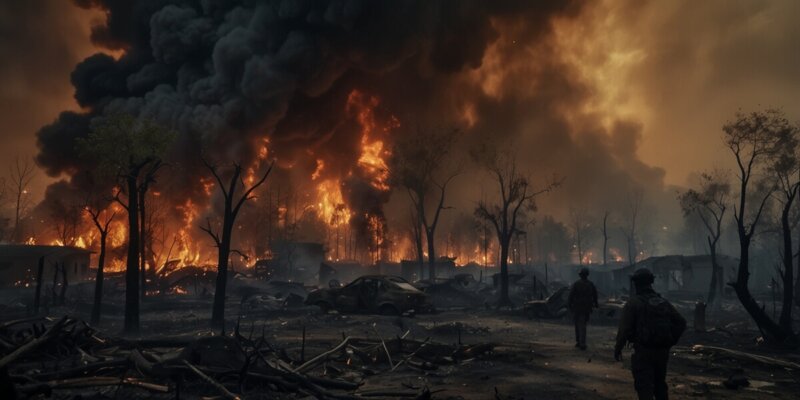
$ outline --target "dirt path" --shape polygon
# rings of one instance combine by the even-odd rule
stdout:
[[[349,335],[374,336],[372,325],[376,326],[384,337],[393,337],[408,329],[417,340],[427,337],[446,343],[458,343],[458,331],[453,324],[462,322],[461,339],[464,344],[491,342],[498,344],[494,356],[487,359],[476,359],[460,365],[444,366],[428,373],[402,368],[391,374],[380,374],[365,378],[365,389],[403,386],[410,387],[428,387],[432,390],[445,389],[436,398],[495,399],[497,394],[503,399],[631,399],[635,396],[630,368],[630,351],[626,349],[624,363],[613,361],[613,349],[616,327],[609,325],[591,325],[588,334],[589,349],[584,351],[574,348],[574,330],[566,321],[537,321],[515,316],[498,316],[486,311],[476,312],[451,312],[400,320],[396,318],[364,316],[325,316],[320,320],[328,322],[328,327],[317,326],[317,321],[307,321],[309,336],[320,339],[334,333],[330,338],[334,342],[341,332]],[[795,399],[800,388],[797,375],[790,371],[762,369],[727,363],[717,364],[707,362],[688,350],[697,339],[688,334],[685,340],[674,348],[668,379],[672,399],[706,398],[725,399]],[[751,382],[751,388],[729,390],[720,383],[742,366]],[[290,336],[279,335],[290,341]]]

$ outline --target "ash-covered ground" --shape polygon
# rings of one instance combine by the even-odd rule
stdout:
[[[276,307],[247,303],[231,298],[227,306],[227,328],[224,337],[208,328],[212,299],[192,296],[159,296],[143,301],[141,336],[122,337],[122,304],[108,303],[101,326],[87,326],[88,306],[78,303],[48,309],[46,317],[22,319],[20,304],[13,301],[25,292],[5,293],[0,335],[5,355],[15,343],[48,335],[54,325],[63,324],[50,340],[8,364],[8,372],[18,394],[35,398],[125,398],[314,398],[555,399],[635,399],[627,350],[623,364],[612,360],[616,324],[614,316],[596,312],[590,325],[587,351],[574,348],[574,333],[569,317],[546,320],[531,319],[518,309],[487,309],[455,310],[412,316],[347,315],[334,312],[322,313],[316,306]],[[674,347],[667,380],[672,398],[755,399],[795,399],[800,389],[800,355],[760,345],[758,332],[732,302],[726,305],[724,315],[709,319],[707,332],[697,332],[690,326],[678,346]],[[690,322],[690,303],[676,303]]]

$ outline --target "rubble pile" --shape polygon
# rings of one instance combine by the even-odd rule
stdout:
[[[376,337],[344,337],[337,343],[323,342],[307,343],[303,334],[298,347],[281,347],[267,340],[264,333],[242,335],[238,326],[231,335],[196,334],[187,336],[133,339],[108,335],[80,320],[66,317],[57,320],[36,317],[5,322],[0,327],[0,347],[3,355],[0,361],[0,398],[29,398],[41,395],[89,396],[93,398],[116,397],[121,389],[128,398],[173,398],[215,395],[224,399],[278,398],[356,399],[369,398],[431,398],[432,392],[424,387],[392,387],[363,389],[365,377],[407,369],[424,374],[446,365],[453,365],[492,357],[495,346],[489,343],[467,345],[438,343],[429,339],[419,340],[408,338],[410,332],[385,340],[375,331]]]

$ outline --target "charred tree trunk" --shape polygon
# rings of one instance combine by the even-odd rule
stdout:
[[[426,229],[427,246],[428,250],[429,278],[431,282],[435,282],[436,276],[436,269],[435,244],[434,235],[432,230]]]
[[[126,281],[126,296],[125,309],[124,332],[130,334],[135,334],[139,332],[139,242],[138,193],[137,177],[138,173],[128,176],[126,179],[128,198],[127,210],[128,212],[128,246],[125,277]]]
[[[104,272],[104,266],[106,249],[107,231],[102,231],[100,238],[100,250],[98,258],[98,266],[97,270],[93,305],[91,317],[91,323],[94,325],[98,325],[100,321],[103,294]]]
[[[44,271],[45,259],[43,255],[39,260],[36,278],[36,285],[34,303],[34,311],[33,309],[34,314],[38,315],[40,309],[41,291],[42,283],[42,279]]]
[[[413,231],[416,249],[417,254],[417,258],[419,269],[419,280],[424,279],[424,256],[423,251],[422,230],[421,223],[417,217],[412,223],[413,225]]]
[[[707,300],[707,304],[713,311],[718,303],[720,304],[717,298],[717,291],[719,284],[721,267],[719,265],[717,257],[717,246],[718,238],[714,238],[708,237],[707,240],[708,241],[712,267],[708,296]]]
[[[500,296],[498,303],[498,307],[508,306],[512,305],[509,295],[508,261],[510,242],[510,235],[505,235],[501,238],[500,245],[501,249],[500,250]]]
[[[224,331],[224,317],[229,255],[231,250],[231,243],[234,223],[242,206],[250,197],[253,191],[265,182],[274,164],[272,162],[260,180],[255,183],[249,188],[243,187],[243,193],[234,206],[234,196],[237,192],[237,185],[240,179],[242,168],[240,164],[234,163],[234,171],[226,188],[218,173],[216,167],[210,164],[203,158],[203,162],[216,179],[225,199],[224,206],[222,231],[220,235],[214,233],[209,220],[206,228],[200,227],[212,237],[218,249],[218,266],[211,323],[211,327],[219,327]]]
[[[146,189],[143,184],[138,192],[139,200],[139,239],[139,247],[140,281],[141,299],[144,300],[146,296],[147,285],[146,278],[146,261],[145,246],[147,234],[146,229],[146,210],[145,203]]]
[[[794,297],[794,301],[796,306],[800,307],[800,257],[798,257],[797,269],[795,276],[794,288],[795,290]],[[800,239],[798,242],[798,247],[797,254],[800,255]]]
[[[740,258],[737,276],[737,281],[730,284],[734,289],[740,302],[765,336],[767,340],[777,343],[782,343],[791,338],[792,334],[783,330],[781,326],[775,323],[769,316],[764,309],[760,307],[749,291],[749,249],[751,238],[748,234],[740,238]],[[739,230],[744,233],[744,228],[742,225]]]
[[[609,215],[608,211],[604,213],[603,224],[603,266],[607,266],[608,238],[609,240],[607,229],[607,220]]]
[[[628,253],[629,265],[635,265],[636,263],[636,252],[635,239],[632,234],[628,239]]]
[[[218,255],[218,266],[215,291],[212,313],[212,327],[224,329],[224,318],[226,289],[228,270],[228,263],[233,222],[232,200],[229,195],[225,201],[225,207],[223,217],[223,226],[219,244]],[[235,192],[235,185],[231,192]]]
[[[783,238],[783,258],[784,270],[782,275],[783,285],[783,299],[779,323],[783,330],[787,332],[792,333],[793,328],[792,323],[792,310],[794,306],[793,302],[794,288],[794,268],[792,246],[792,240],[791,225],[789,220],[789,216],[794,199],[794,195],[787,199],[782,211],[781,219]]]

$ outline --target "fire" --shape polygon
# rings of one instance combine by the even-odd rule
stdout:
[[[252,186],[260,177],[257,175],[261,166],[263,162],[267,160],[269,153],[268,146],[269,142],[269,138],[263,138],[259,141],[262,143],[257,144],[258,148],[257,158],[252,165],[248,168],[246,170],[244,181],[247,185]],[[210,191],[207,191],[207,194],[210,194]]]
[[[390,188],[387,183],[389,176],[389,170],[383,157],[390,155],[388,151],[384,149],[384,145],[382,141],[368,142],[368,137],[364,136],[362,140],[362,154],[358,161],[359,166],[369,174],[372,178],[371,185],[377,189],[383,191],[388,191]]]
[[[316,161],[317,165],[315,170],[312,174],[311,177],[312,181],[313,181],[317,180],[320,176],[325,166],[325,162],[321,159],[317,159]]]
[[[194,223],[199,213],[199,211],[191,199],[187,199],[185,203],[175,208],[182,213],[184,225],[178,231],[175,239],[178,250],[177,258],[179,263],[178,267],[195,264],[199,261],[201,256],[199,250],[195,248],[193,239],[189,233],[195,227]]]
[[[381,191],[388,191],[390,188],[388,184],[389,172],[386,160],[391,154],[380,137],[387,134],[401,125],[397,117],[391,116],[383,126],[379,126],[375,111],[379,103],[378,97],[368,96],[357,90],[353,90],[348,97],[346,111],[350,114],[354,114],[361,127],[361,153],[357,163],[359,167],[370,179],[373,187]]]
[[[83,236],[80,236],[75,240],[74,245],[76,247],[85,249],[88,247],[85,240]]]
[[[624,259],[619,250],[620,249],[613,248],[609,248],[609,255],[611,260],[616,262],[620,262],[624,261]]]
[[[337,180],[331,179],[320,182],[317,188],[318,196],[317,211],[318,217],[324,222],[332,226],[337,226],[349,223],[352,213],[350,209],[345,205],[341,191],[341,183]]]

